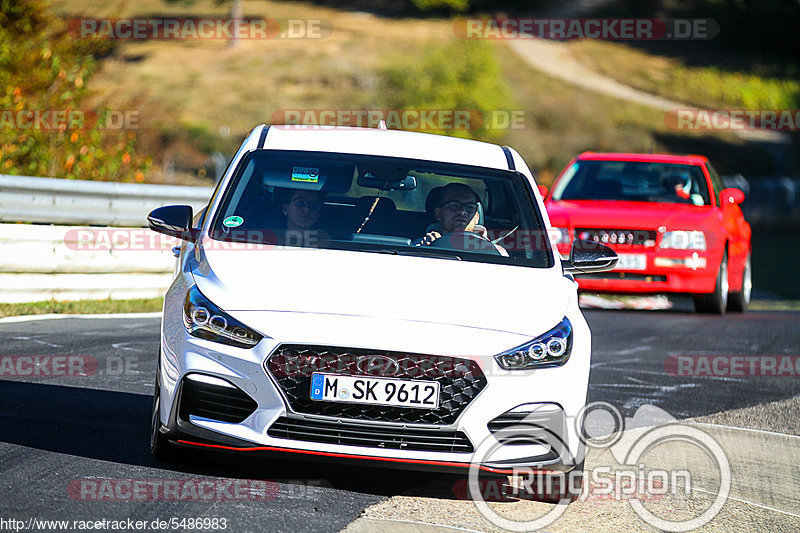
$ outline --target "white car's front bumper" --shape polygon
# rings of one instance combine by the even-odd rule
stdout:
[[[525,336],[507,332],[420,322],[380,320],[368,318],[249,311],[236,313],[236,318],[276,337],[265,337],[252,349],[237,348],[191,336],[180,319],[186,287],[179,276],[166,297],[159,368],[162,431],[175,443],[251,453],[287,453],[298,459],[366,460],[377,466],[464,472],[473,462],[490,472],[507,473],[514,467],[531,467],[543,470],[569,470],[582,460],[583,449],[578,435],[580,414],[586,402],[590,352],[590,332],[575,303],[571,305],[567,315],[574,329],[571,356],[565,365],[522,372],[501,370],[493,356],[531,339]],[[459,364],[445,364],[441,375],[444,406],[462,405],[458,416],[447,416],[445,407],[439,409],[444,416],[427,416],[406,408],[351,407],[308,405],[308,373],[282,377],[268,362],[280,352],[296,353],[310,347],[345,347],[329,353],[421,354],[438,362],[458,360],[474,369],[468,376],[451,374]],[[207,409],[198,408],[197,392],[213,395],[221,391],[202,376],[217,378],[230,384],[235,403],[253,402],[253,410],[240,421],[223,421]],[[531,441],[500,445],[498,435],[524,434],[537,422],[551,435],[542,444]],[[509,414],[514,409],[533,412],[520,429],[520,413]],[[439,444],[451,436],[453,445],[449,449]],[[187,391],[187,379],[191,380],[191,396]]]

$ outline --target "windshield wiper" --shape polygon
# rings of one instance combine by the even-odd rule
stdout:
[[[447,254],[436,251],[433,251],[419,247],[415,247],[414,249],[398,251],[396,251],[399,255],[410,256],[419,256],[439,258],[446,259],[462,261],[461,256]]]
[[[462,261],[461,257],[457,255],[451,255],[435,251],[423,249],[415,249],[409,250],[385,249],[365,249],[361,251],[394,255],[411,256],[418,256],[446,259]]]

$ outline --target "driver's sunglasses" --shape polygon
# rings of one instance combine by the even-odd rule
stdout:
[[[467,202],[452,201],[441,204],[440,206],[457,213],[459,213],[462,211],[469,215],[474,215],[477,211],[478,207],[477,203],[473,202]]]
[[[294,206],[299,209],[303,209],[307,208],[313,211],[320,211],[322,204],[318,201],[309,201],[302,199],[293,199]]]

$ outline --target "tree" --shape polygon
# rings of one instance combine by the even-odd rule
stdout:
[[[134,152],[136,141],[135,132],[111,128],[112,111],[102,109],[94,111],[81,108],[89,97],[88,84],[97,67],[96,56],[110,52],[111,44],[107,41],[73,39],[63,21],[47,11],[43,0],[0,0],[0,173],[116,181],[129,180],[143,181],[149,161],[136,157]]]

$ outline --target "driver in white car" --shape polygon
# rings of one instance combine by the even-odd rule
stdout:
[[[429,246],[443,235],[454,232],[471,232],[484,239],[488,238],[486,227],[477,224],[479,219],[478,209],[479,197],[469,186],[461,183],[450,183],[442,189],[439,202],[432,212],[438,223],[438,227],[430,231],[415,243],[419,246]],[[492,243],[502,256],[508,256],[507,251],[499,245]]]

